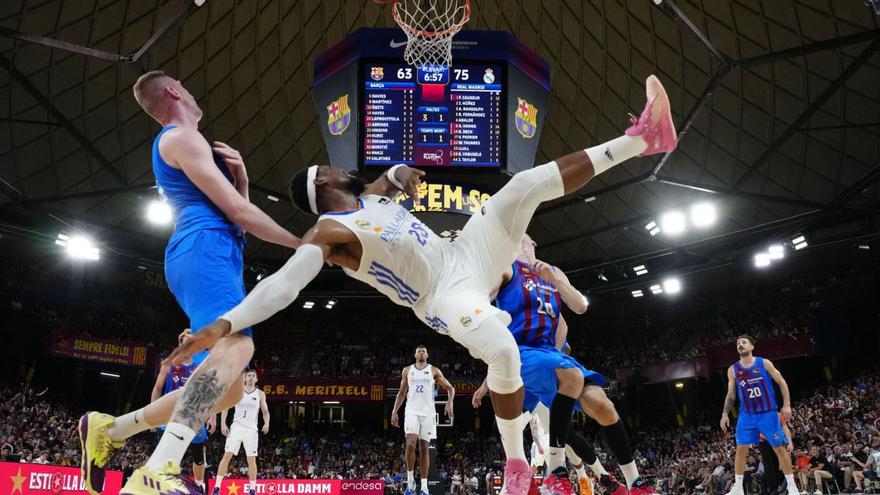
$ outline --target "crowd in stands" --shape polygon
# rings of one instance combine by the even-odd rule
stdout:
[[[789,424],[793,436],[792,463],[795,467],[796,480],[802,493],[828,492],[824,482],[816,484],[816,473],[828,473],[829,485],[845,493],[864,490],[863,478],[876,481],[880,466],[880,376],[875,375],[813,392],[794,403],[792,419]],[[637,436],[640,453],[646,470],[655,474],[665,487],[664,493],[688,495],[701,492],[710,495],[721,495],[729,490],[733,481],[733,440],[716,425],[670,429],[647,429]],[[746,486],[757,492],[766,465],[757,450],[752,450],[748,460]]]

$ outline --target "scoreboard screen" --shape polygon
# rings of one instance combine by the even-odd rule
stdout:
[[[363,168],[382,167],[400,163],[424,167],[440,167],[454,169],[475,168],[503,168],[505,163],[506,145],[505,129],[506,83],[505,64],[496,62],[457,62],[452,66],[412,66],[402,62],[362,59],[359,79],[361,108],[359,121],[360,159]]]

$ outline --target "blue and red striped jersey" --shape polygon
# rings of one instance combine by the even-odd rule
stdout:
[[[755,361],[750,367],[746,368],[738,361],[733,365],[734,377],[736,381],[738,394],[743,411],[749,413],[759,413],[778,410],[772,379],[766,371],[763,358],[755,357]]]
[[[540,278],[534,267],[517,259],[513,265],[513,279],[498,292],[495,303],[497,307],[509,313],[513,319],[509,327],[518,345],[533,347],[548,346],[556,347],[556,332],[561,310],[561,297],[555,285]]]

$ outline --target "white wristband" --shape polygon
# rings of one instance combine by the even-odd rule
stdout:
[[[404,164],[397,164],[390,168],[386,171],[386,175],[389,181],[396,187],[400,190],[404,192],[404,185],[395,177],[395,173],[397,169],[407,166]]]

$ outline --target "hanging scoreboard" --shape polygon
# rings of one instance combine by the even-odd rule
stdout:
[[[505,69],[501,63],[463,62],[452,67],[440,66],[413,67],[401,62],[362,60],[359,82],[362,106],[359,131],[361,144],[359,162],[367,169],[375,167],[383,168],[399,163],[420,167],[475,168],[502,168],[505,163],[506,144],[505,113],[507,99]]]

